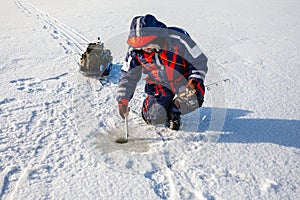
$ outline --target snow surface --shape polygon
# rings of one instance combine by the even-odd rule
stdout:
[[[29,0],[1,1],[0,58],[1,82],[0,99],[0,199],[210,199],[300,199],[300,111],[299,106],[300,68],[300,2],[296,0],[254,0],[250,1],[234,0],[149,1],[143,0],[121,1],[92,0],[88,1],[58,0],[47,1]],[[132,101],[129,121],[130,131],[130,142],[124,145],[117,145],[112,141],[123,134],[123,121],[118,115],[115,97],[121,64],[126,51],[126,36],[132,17],[151,13],[167,24],[180,26],[186,29],[210,60],[206,85],[229,77],[231,81],[212,85],[206,95],[206,100],[202,108],[184,117],[182,130],[173,132],[161,126],[148,126],[143,123],[140,116],[141,103],[144,97],[142,80]],[[102,85],[99,80],[83,77],[78,71],[79,57],[86,47],[85,43],[96,40],[99,35],[105,43],[105,47],[111,48],[114,58],[113,72],[108,78],[108,84]]]

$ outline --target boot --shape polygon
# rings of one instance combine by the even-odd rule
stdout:
[[[168,117],[166,125],[168,125],[166,126],[172,130],[177,130],[175,131],[179,130],[181,123],[181,119],[180,115],[176,114],[170,114]]]

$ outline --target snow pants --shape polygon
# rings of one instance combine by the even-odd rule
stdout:
[[[145,91],[147,94],[147,96],[143,103],[142,112],[142,116],[146,123],[155,125],[156,124],[161,124],[165,123],[169,115],[174,114],[180,115],[181,113],[180,111],[174,103],[173,99],[175,95],[171,90],[163,86],[158,86],[154,84],[146,84],[145,87]]]

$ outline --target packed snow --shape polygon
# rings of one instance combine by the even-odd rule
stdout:
[[[0,199],[164,199],[294,199],[300,199],[300,98],[299,93],[300,79],[300,2],[296,0],[267,0],[263,1],[221,0],[159,1],[133,0],[129,1],[113,0],[109,1],[99,0],[82,1],[64,0],[41,1],[35,0],[9,0],[1,2],[0,57],[1,84],[0,97]],[[126,40],[131,19],[135,16],[150,13],[168,25],[174,25],[185,28],[209,59],[209,72],[205,81],[208,86],[203,107],[193,113],[183,116],[183,126],[178,132],[169,130],[163,126],[145,125],[140,114],[141,105],[144,97],[143,88],[144,81],[140,81],[130,105],[129,124],[130,132],[128,144],[117,144],[113,141],[124,134],[124,122],[119,115],[115,98],[120,70],[127,48]],[[78,62],[89,42],[96,42],[98,35],[114,56],[113,69],[106,80],[84,77],[78,70]]]

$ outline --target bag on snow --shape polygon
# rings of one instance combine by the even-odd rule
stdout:
[[[95,76],[99,77],[108,76],[112,68],[112,62],[113,58],[109,49],[104,49],[104,44],[100,42],[95,42],[97,43],[89,43],[87,48],[85,52],[83,53],[81,58],[80,61],[80,72],[86,76]]]

